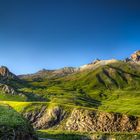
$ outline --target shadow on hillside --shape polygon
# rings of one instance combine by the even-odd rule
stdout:
[[[87,97],[83,98],[85,97],[77,97],[77,100],[79,100],[85,103],[84,105],[79,102],[76,103],[76,105],[83,106],[92,107],[97,108],[101,105],[101,101],[100,101]]]
[[[0,140],[20,140],[18,139],[27,140],[37,140],[37,138],[33,129],[33,128],[27,120],[20,114],[15,110],[13,108],[6,104],[1,103],[0,106]]]
[[[69,134],[61,133],[56,134],[44,132],[39,131],[38,134],[40,138],[44,138],[52,140],[90,140],[90,138],[88,136],[80,134],[74,134],[70,133],[72,134],[68,133]]]
[[[140,76],[136,74],[125,71],[120,68],[114,67],[115,66],[110,66],[110,67],[119,71],[123,73],[129,74],[134,77],[140,78]]]
[[[39,131],[38,134],[41,139],[39,140],[94,140],[92,139],[97,140],[140,140],[140,134],[130,133],[92,133],[91,135],[91,133],[87,135],[85,134],[80,134],[68,133],[60,132],[54,133],[53,131],[49,132],[50,131],[46,132],[43,132]]]

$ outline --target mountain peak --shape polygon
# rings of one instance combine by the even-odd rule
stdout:
[[[15,77],[17,76],[10,72],[10,70],[5,66],[1,66],[0,69],[0,77],[3,78],[1,77],[10,78],[17,78]]]
[[[10,72],[8,68],[5,66],[1,66],[0,69],[0,75],[3,76],[8,76]]]
[[[140,62],[140,50],[137,50],[139,51],[135,51],[131,56],[131,59],[136,62]]]

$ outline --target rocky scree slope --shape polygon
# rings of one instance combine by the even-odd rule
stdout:
[[[33,104],[34,108],[35,109],[31,109],[30,110],[31,106],[26,107],[22,113],[23,116],[30,121],[30,122],[34,127],[36,129],[45,129],[64,130],[82,132],[140,132],[140,118],[134,116],[117,113],[106,112],[93,109],[78,107],[79,108],[72,107],[74,106],[55,105],[52,107],[46,104],[47,105],[42,104],[40,107],[40,104]]]

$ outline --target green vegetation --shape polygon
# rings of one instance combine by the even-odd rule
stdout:
[[[1,127],[2,125],[6,126],[10,127],[8,126],[15,127],[19,126],[26,130],[27,129],[26,125],[27,127],[27,122],[22,118],[20,114],[18,114],[15,110],[11,109],[12,108],[5,105],[2,105],[1,103],[0,108],[0,123]]]
[[[44,77],[39,78],[39,81],[36,77],[35,79],[30,77],[25,79],[28,84],[22,88],[19,89],[21,92],[30,93],[37,95],[42,98],[46,101],[50,103],[67,104],[67,105],[80,106],[99,109],[104,110],[111,112],[117,112],[140,116],[140,106],[139,102],[140,94],[140,66],[129,63],[121,62],[123,61],[119,61],[110,65],[101,66],[94,70],[87,70],[77,73],[62,77],[56,77],[52,78]],[[33,101],[34,99],[30,100]]]
[[[10,107],[2,103],[0,105],[0,139],[3,140],[10,140],[17,139],[21,138],[21,139],[27,136],[27,135],[32,136],[33,132],[33,129],[25,119],[18,113]]]
[[[54,131],[50,130],[41,130],[37,131],[38,136],[43,138],[47,138],[59,140],[79,140],[83,139],[90,140],[91,138],[94,139],[107,139],[107,138],[119,140],[125,140],[140,139],[140,134],[138,133],[84,133],[78,132],[68,131],[54,130],[56,131],[52,130]]]
[[[0,93],[0,101],[26,101],[27,99],[27,97],[26,96],[16,95],[11,95],[3,93]]]
[[[0,93],[0,101],[2,105],[0,107],[0,115],[7,114],[7,115],[3,116],[0,122],[10,124],[14,126],[19,125],[26,126],[22,123],[25,123],[23,118],[16,116],[17,112],[22,114],[28,112],[40,111],[44,106],[49,110],[52,106],[58,106],[62,108],[69,114],[72,109],[77,108],[81,108],[91,110],[101,110],[105,112],[114,112],[121,113],[140,117],[140,66],[132,63],[126,63],[118,60],[118,62],[103,66],[101,66],[93,70],[87,70],[65,76],[51,77],[47,75],[44,77],[42,76],[34,78],[29,76],[29,77],[24,78],[24,82],[22,82],[14,81],[14,86],[18,85],[16,88],[17,92],[21,93],[25,96],[19,95],[12,95],[8,94]],[[42,130],[38,131],[38,136],[43,137],[52,138],[62,140],[76,140],[81,139],[81,137],[89,138],[93,136],[102,137],[114,136],[121,140],[126,139],[130,140],[134,137],[139,138],[139,134],[120,134],[116,133],[112,134],[93,134],[76,132],[63,132],[55,127],[54,126],[52,130]],[[7,104],[15,110],[4,110],[8,107],[2,104]]]

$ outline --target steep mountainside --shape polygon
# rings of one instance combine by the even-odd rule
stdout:
[[[94,68],[89,68],[85,70],[78,72],[62,77],[48,78],[44,77],[42,78],[38,78],[41,80],[35,79],[30,77],[26,79],[30,84],[30,87],[26,87],[19,89],[23,92],[31,92],[35,94],[40,96],[50,102],[54,102],[66,104],[83,106],[90,107],[94,107],[96,108],[101,107],[103,101],[107,101],[112,100],[113,102],[113,98],[119,100],[125,98],[130,98],[134,99],[139,98],[139,94],[138,93],[140,90],[140,65],[137,64],[133,62],[115,61],[117,60],[114,61],[105,65],[100,65],[98,64],[98,67]],[[136,92],[132,96],[131,92]],[[97,66],[97,63],[96,64],[93,65]],[[98,63],[102,63],[103,62],[98,62]],[[134,98],[131,97],[133,96]]]
[[[10,72],[8,68],[4,66],[0,67],[0,100],[11,100],[28,101],[34,100],[38,101],[43,100],[42,98],[34,94],[28,92],[24,92],[20,91],[20,88],[29,87],[30,85],[25,81],[18,78],[18,76],[17,76],[11,72]]]

